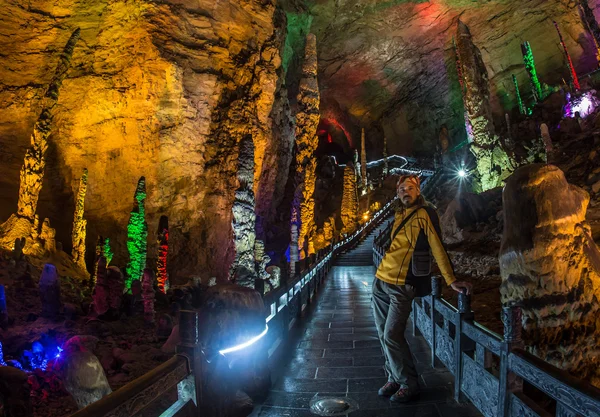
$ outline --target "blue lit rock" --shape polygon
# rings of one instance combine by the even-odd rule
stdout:
[[[48,318],[56,318],[58,315],[62,306],[60,288],[60,282],[55,265],[45,263],[39,283],[39,287],[42,304],[42,310],[41,315]]]

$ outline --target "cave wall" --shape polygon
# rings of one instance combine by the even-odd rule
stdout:
[[[89,170],[85,217],[88,221],[88,248],[92,248],[98,234],[111,238],[115,249],[114,264],[121,266],[126,262],[126,227],[138,178],[146,176],[148,196],[146,200],[150,259],[156,254],[156,231],[160,215],[169,216],[171,253],[169,263],[175,284],[179,276],[192,275],[225,277],[234,254],[231,229],[233,194],[238,185],[236,180],[238,143],[245,134],[253,135],[256,167],[254,186],[261,212],[271,217],[270,202],[286,182],[293,138],[272,135],[272,130],[290,123],[286,99],[277,99],[277,108],[272,108],[282,83],[278,83],[285,30],[285,17],[272,1],[246,0],[242,1],[172,0],[157,2],[146,0],[42,0],[26,4],[15,0],[0,0],[0,161],[0,219],[5,220],[16,208],[20,169],[34,123],[40,110],[40,100],[58,59],[58,53],[74,29],[81,27],[81,39],[75,50],[70,71],[62,87],[55,111],[45,179],[39,206],[40,217],[49,217],[65,249],[69,249],[74,196],[83,167]]]
[[[462,103],[456,73],[452,37],[456,31],[457,17],[470,27],[474,42],[480,50],[489,75],[492,107],[498,125],[502,126],[504,113],[517,107],[511,76],[515,73],[521,87],[521,96],[529,96],[529,83],[522,59],[520,44],[526,40],[530,42],[541,81],[556,85],[568,79],[568,70],[552,20],[558,21],[578,73],[582,75],[596,69],[596,48],[579,14],[578,2],[570,0],[528,0],[482,1],[448,0],[415,1],[405,0],[383,2],[372,0],[343,0],[316,2],[310,11],[314,16],[311,30],[317,35],[320,64],[319,78],[324,103],[335,103],[345,111],[357,126],[382,125],[383,131],[394,134],[387,137],[389,148],[401,150],[406,147],[393,142],[411,143],[412,152],[431,152],[435,147],[440,126],[446,124],[450,132],[452,146],[465,139]],[[596,15],[600,17],[600,1],[588,0]],[[351,132],[352,126],[344,126]]]

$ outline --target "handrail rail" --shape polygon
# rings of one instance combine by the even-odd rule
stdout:
[[[574,417],[579,415],[587,417],[600,417],[600,390],[588,383],[575,377],[524,351],[521,336],[521,309],[513,306],[502,308],[502,318],[504,325],[504,333],[502,337],[476,322],[470,306],[470,298],[464,294],[458,293],[458,309],[441,298],[441,277],[432,277],[432,294],[413,302],[412,316],[413,335],[418,329],[431,348],[431,364],[434,368],[439,359],[454,376],[454,396],[456,401],[468,400],[486,417],[545,417],[549,413],[522,392],[523,381],[533,385],[539,390],[556,401],[557,405],[556,417]],[[374,239],[373,254],[374,264],[378,266],[384,255],[383,243],[390,232],[388,228]],[[489,372],[493,366],[492,355],[498,357],[500,362],[498,373]]]

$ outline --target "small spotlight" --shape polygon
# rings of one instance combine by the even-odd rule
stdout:
[[[458,172],[458,176],[461,178],[463,178],[467,176],[467,172],[463,169],[460,169]]]

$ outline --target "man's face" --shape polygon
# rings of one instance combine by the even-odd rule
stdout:
[[[413,181],[405,181],[398,185],[397,190],[397,194],[404,206],[409,207],[413,206],[416,202],[417,199],[420,194],[420,190]]]

